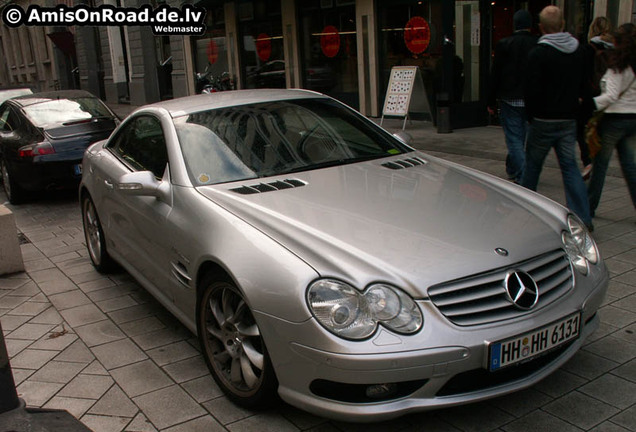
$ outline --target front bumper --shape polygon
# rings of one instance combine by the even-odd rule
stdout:
[[[430,302],[419,302],[425,313],[425,326],[419,334],[408,337],[395,335],[382,329],[371,340],[358,342],[344,341],[327,333],[313,319],[297,325],[279,320],[270,315],[258,314],[259,324],[268,330],[262,334],[275,334],[275,338],[267,338],[266,342],[280,383],[279,394],[288,403],[315,414],[339,420],[364,422],[384,420],[409,413],[478,401],[502,395],[534,385],[557,369],[570,359],[599,325],[599,319],[596,313],[603,300],[608,284],[607,270],[599,273],[597,279],[585,281],[594,289],[577,289],[553,304],[528,317],[498,323],[486,326],[458,327],[449,323]],[[514,365],[497,372],[488,372],[488,343],[524,333],[547,324],[577,311],[581,312],[582,323],[579,338],[518,366]],[[398,383],[397,395],[381,401],[357,400],[355,395],[372,384]],[[428,348],[422,349],[421,340],[427,341]],[[298,341],[312,341],[312,347]],[[346,394],[348,388],[353,390],[353,396]]]

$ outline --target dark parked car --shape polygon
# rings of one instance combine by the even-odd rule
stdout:
[[[4,189],[9,201],[13,204],[19,203],[28,191],[34,191],[75,187],[79,184],[82,172],[81,163],[84,151],[90,144],[107,138],[119,122],[118,118],[102,101],[86,91],[73,90],[47,92],[21,96],[6,100],[0,107],[0,164]]]

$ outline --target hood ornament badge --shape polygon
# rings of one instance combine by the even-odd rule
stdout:
[[[504,257],[509,255],[509,253],[506,249],[499,247],[494,249],[495,253],[499,255]]]

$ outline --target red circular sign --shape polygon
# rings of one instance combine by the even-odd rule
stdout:
[[[215,64],[218,59],[218,57],[219,49],[217,44],[214,39],[211,39],[207,47],[206,52],[209,64]]]
[[[428,48],[431,35],[429,26],[427,22],[423,17],[415,16],[410,19],[407,23],[404,30],[404,39],[407,47],[413,54],[421,54]]]
[[[272,52],[271,40],[270,36],[265,33],[260,33],[255,41],[257,54],[260,60],[265,62],[269,60]]]
[[[331,58],[335,57],[338,53],[340,48],[340,36],[338,30],[335,26],[329,25],[324,27],[321,35],[320,42],[322,51],[325,56]]]

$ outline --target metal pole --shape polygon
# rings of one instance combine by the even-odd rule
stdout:
[[[19,408],[20,404],[15,386],[4,338],[4,334],[2,330],[1,321],[0,324],[0,414]]]

